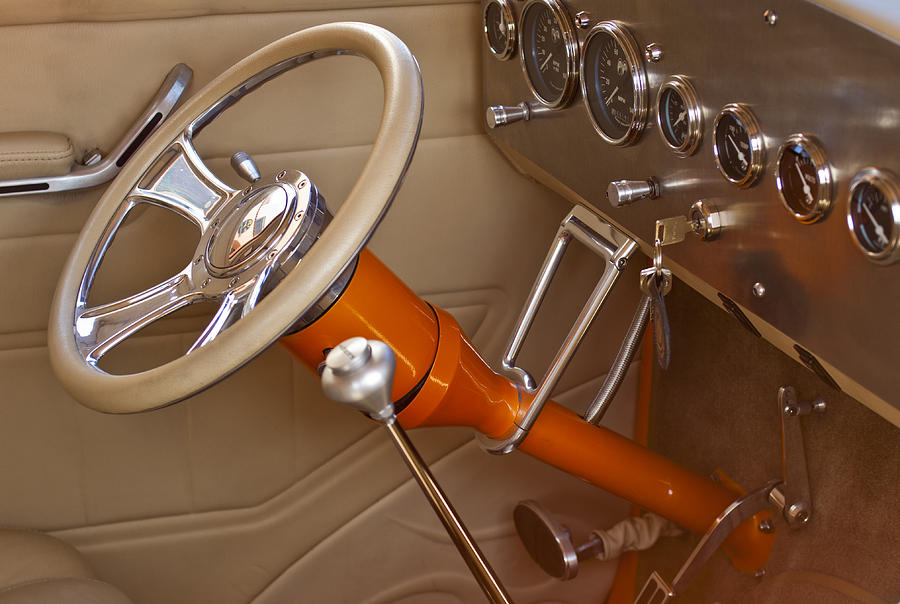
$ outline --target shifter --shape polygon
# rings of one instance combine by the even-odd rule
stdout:
[[[322,375],[323,390],[329,398],[359,410],[383,425],[468,566],[491,603],[508,604],[512,601],[500,581],[430,472],[425,463],[397,421],[390,395],[396,363],[393,351],[384,342],[355,337],[344,341],[329,352],[326,358]]]

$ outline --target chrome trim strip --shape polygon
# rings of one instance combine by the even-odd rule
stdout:
[[[164,80],[156,94],[142,113],[111,152],[100,162],[90,166],[82,166],[65,175],[42,178],[32,178],[0,181],[0,198],[31,194],[55,192],[89,188],[103,184],[111,180],[121,169],[134,152],[157,128],[170,114],[188,86],[192,78],[193,72],[187,65],[179,63],[173,67]]]

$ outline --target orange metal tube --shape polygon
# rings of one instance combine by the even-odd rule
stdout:
[[[384,340],[396,353],[398,360],[393,395],[396,400],[420,386],[412,401],[397,416],[404,429],[425,426],[469,426],[496,440],[511,432],[519,406],[528,395],[509,380],[493,372],[476,352],[451,315],[424,303],[372,255],[364,251],[350,285],[331,309],[311,326],[282,340],[285,346],[313,370],[322,360],[324,351],[353,336]],[[546,406],[519,449],[533,456],[659,514],[695,532],[703,533],[735,498],[735,494],[723,486],[690,471],[636,443],[605,428],[585,423],[579,416],[551,401]],[[734,531],[725,546],[736,568],[752,572],[764,565],[775,537],[758,532],[754,518]]]
[[[367,249],[359,254],[357,267],[349,284],[338,300],[323,316],[299,332],[283,337],[280,341],[293,355],[315,372],[325,357],[325,351],[350,337],[359,336],[383,341],[394,350],[397,361],[392,394],[395,401],[409,393],[427,374],[433,362],[438,340],[438,324],[433,309],[413,292]]]

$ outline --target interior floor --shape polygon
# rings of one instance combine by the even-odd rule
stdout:
[[[853,602],[900,602],[900,566],[896,563],[900,544],[900,520],[896,513],[900,490],[900,430],[848,396],[831,388],[805,368],[741,326],[735,318],[678,281],[665,299],[672,328],[670,369],[663,371],[655,367],[650,419],[650,447],[706,476],[718,468],[748,491],[762,486],[770,479],[781,478],[781,429],[776,390],[783,385],[794,385],[800,400],[809,401],[821,396],[828,406],[824,415],[814,414],[801,418],[814,510],[807,526],[792,531],[781,518],[775,520],[778,534],[772,555],[761,578],[737,572],[719,551],[682,598],[682,602],[745,602],[749,603],[814,602],[821,604]],[[671,581],[700,537],[688,534],[678,538],[665,539],[639,557],[638,589],[654,569]]]

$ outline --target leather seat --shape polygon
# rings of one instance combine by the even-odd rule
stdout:
[[[115,587],[98,579],[82,555],[70,545],[42,533],[20,530],[0,529],[0,604],[36,604],[40,603],[79,604],[131,604],[131,600]]]

